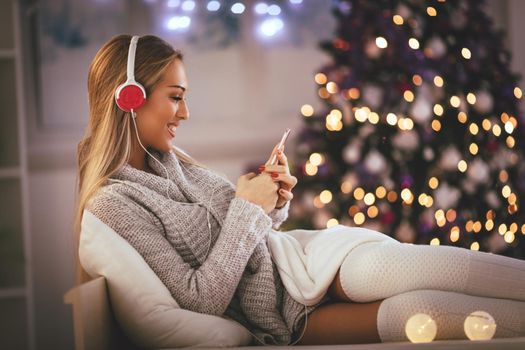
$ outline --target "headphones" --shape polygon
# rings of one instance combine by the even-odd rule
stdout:
[[[136,110],[142,106],[146,101],[146,92],[143,86],[139,83],[135,81],[134,72],[135,58],[136,48],[139,36],[133,36],[131,39],[129,48],[127,64],[127,81],[117,87],[115,94],[115,100],[118,107],[125,112],[131,112]]]

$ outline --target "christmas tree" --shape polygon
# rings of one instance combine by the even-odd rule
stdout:
[[[509,70],[511,55],[503,43],[504,34],[496,29],[484,10],[482,1],[424,1],[394,0],[382,1],[340,0],[333,3],[333,13],[337,20],[335,37],[319,45],[331,56],[331,62],[313,75],[322,107],[315,109],[306,103],[301,109],[304,126],[302,130],[294,130],[296,144],[286,149],[292,174],[298,178],[288,219],[282,227],[286,230],[297,228],[320,229],[339,224],[371,228],[392,236],[402,242],[451,245],[525,258],[525,217],[520,201],[525,195],[525,164],[523,160],[523,128],[518,104],[523,92],[518,86],[519,76]]]

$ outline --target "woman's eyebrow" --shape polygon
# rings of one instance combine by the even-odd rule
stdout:
[[[170,87],[179,88],[183,90],[184,91],[186,91],[186,88],[184,86],[178,85],[171,85],[167,87]]]

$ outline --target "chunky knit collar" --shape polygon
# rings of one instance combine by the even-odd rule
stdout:
[[[134,168],[127,162],[120,168],[109,179],[116,179],[140,190],[151,190],[163,196],[165,200],[170,200],[167,196],[167,190],[172,201],[188,203],[199,203],[205,206],[214,216],[218,222],[222,225],[225,213],[231,200],[235,195],[235,186],[226,178],[211,170],[181,161],[174,153],[166,153],[150,149],[149,151],[164,167],[148,155],[147,160],[148,164],[155,174]],[[167,179],[166,170],[168,171],[169,181]]]

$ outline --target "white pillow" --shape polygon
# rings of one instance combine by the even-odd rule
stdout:
[[[83,215],[79,247],[79,257],[81,265],[91,277],[104,276],[107,281],[111,305],[117,320],[128,337],[138,345],[148,348],[191,347],[230,347],[248,345],[252,338],[247,329],[235,321],[217,316],[198,313],[180,308],[166,287],[141,256],[127,241],[86,209]]]

